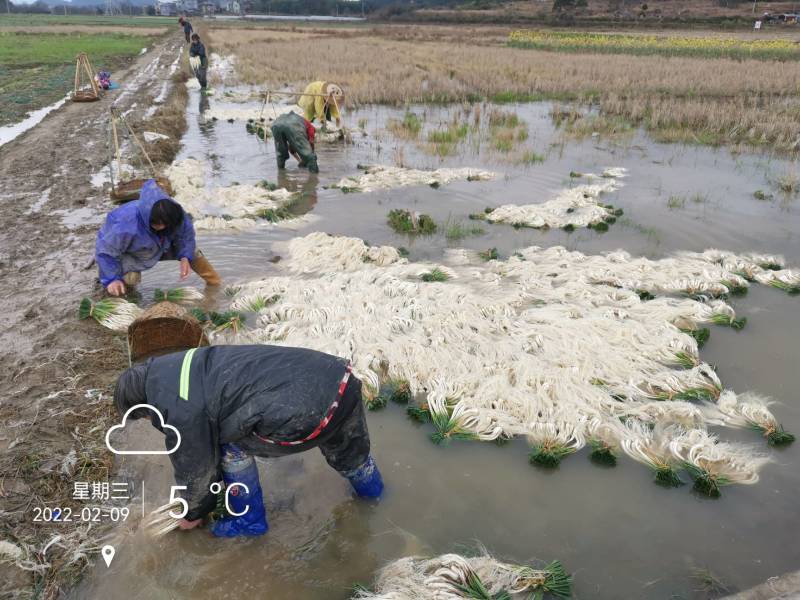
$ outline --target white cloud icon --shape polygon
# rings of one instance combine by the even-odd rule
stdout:
[[[181,443],[181,436],[179,431],[176,427],[166,424],[162,413],[155,407],[148,404],[144,403],[131,406],[125,413],[120,424],[115,425],[108,429],[105,438],[105,442],[108,449],[113,453],[119,455],[168,455],[177,451]],[[171,450],[117,450],[112,447],[110,440],[112,432],[118,429],[123,429],[126,425],[127,418],[133,411],[142,408],[151,410],[158,415],[162,429],[170,429],[174,431],[177,438],[177,442]]]

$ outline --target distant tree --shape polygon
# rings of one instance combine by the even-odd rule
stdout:
[[[31,4],[24,7],[20,12],[31,13],[37,13],[42,14],[51,12],[50,8],[48,4],[42,0],[38,0]]]
[[[575,8],[584,7],[588,6],[587,0],[554,0],[553,5],[553,12],[559,12],[568,11]]]

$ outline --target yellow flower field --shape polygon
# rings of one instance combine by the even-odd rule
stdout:
[[[781,39],[769,39],[746,40],[732,38],[710,37],[688,37],[614,34],[579,32],[564,32],[519,30],[511,33],[509,37],[509,45],[517,47],[523,47],[566,52],[580,52],[626,54],[654,54],[670,56],[694,56],[714,58],[719,57],[739,59],[788,60],[800,58],[800,45],[792,41]]]

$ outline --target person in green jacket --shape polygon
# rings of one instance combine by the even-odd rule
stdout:
[[[308,120],[293,112],[281,115],[273,122],[271,129],[275,145],[278,165],[278,169],[284,169],[286,162],[290,155],[294,156],[298,161],[300,167],[307,167],[311,173],[318,173],[319,169],[315,149],[315,128]]]

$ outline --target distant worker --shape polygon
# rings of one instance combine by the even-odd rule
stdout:
[[[208,62],[205,47],[197,33],[193,33],[191,37],[192,43],[189,50],[190,64],[191,64],[202,91],[206,90],[207,84],[207,70]]]
[[[312,123],[294,112],[281,114],[273,123],[271,127],[275,145],[278,165],[278,169],[284,169],[287,160],[291,154],[298,162],[300,167],[307,167],[311,173],[318,173],[319,169],[315,149],[315,135],[316,131]]]
[[[307,119],[312,122],[317,118],[324,128],[327,121],[335,119],[337,127],[341,127],[341,118],[339,109],[343,106],[345,98],[341,87],[334,83],[316,81],[309,84],[305,89],[298,103],[303,110]]]
[[[152,178],[144,183],[138,200],[129,202],[111,211],[97,235],[95,258],[99,271],[100,282],[111,296],[119,296],[126,293],[126,285],[134,286],[141,281],[141,272],[154,266],[161,260],[178,260],[180,267],[180,280],[188,277],[191,268],[210,285],[218,285],[222,282],[214,268],[195,245],[195,234],[191,218]]]
[[[370,453],[370,442],[361,392],[361,381],[353,375],[347,360],[308,349],[265,345],[219,345],[161,356],[127,369],[118,379],[113,398],[117,410],[122,417],[136,405],[146,404],[160,411],[164,421],[149,407],[133,409],[126,419],[150,418],[154,426],[165,434],[177,486],[185,486],[180,494],[188,506],[179,528],[194,529],[218,504],[211,485],[222,479],[228,489],[226,495],[230,512],[237,514],[214,522],[210,531],[217,537],[255,536],[265,533],[268,528],[257,467],[253,457],[279,457],[319,447],[328,464],[346,478],[360,497],[379,498],[384,486],[380,472]]]
[[[190,22],[183,17],[179,17],[179,23],[182,27],[185,35],[186,43],[190,43],[190,36],[193,31],[193,28]]]

